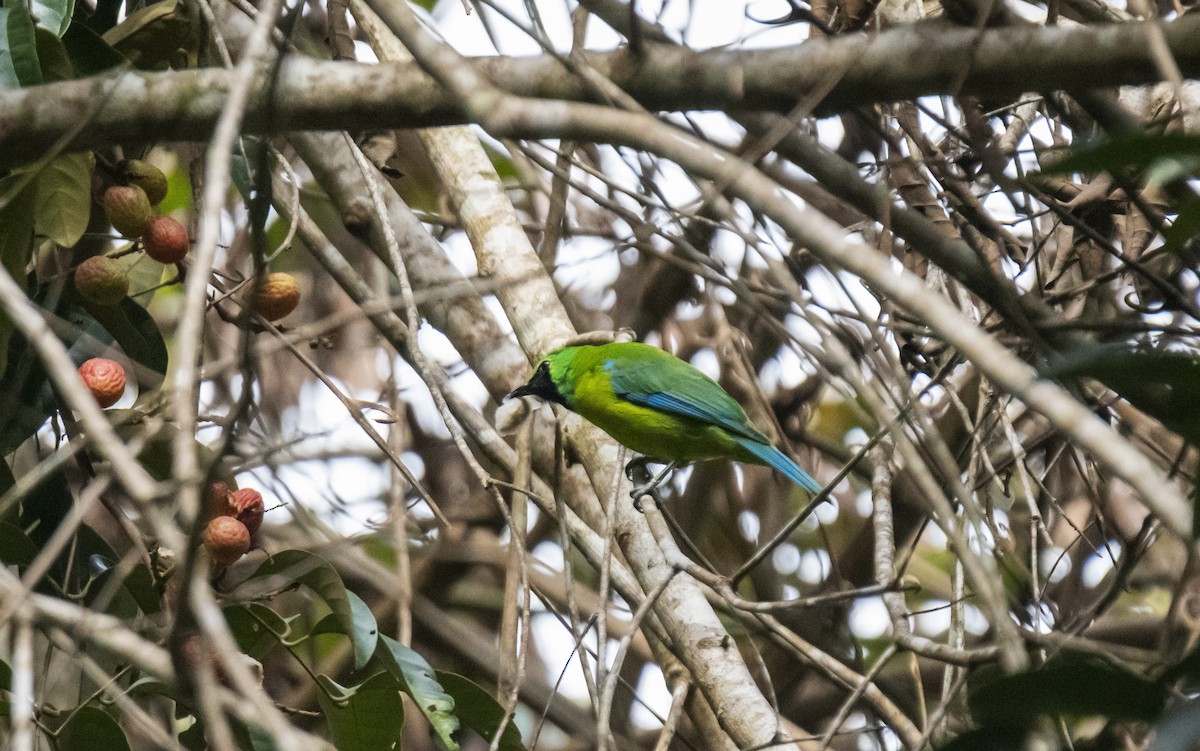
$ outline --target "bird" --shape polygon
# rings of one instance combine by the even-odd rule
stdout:
[[[617,441],[650,461],[669,463],[670,467],[702,460],[725,459],[773,467],[809,494],[818,494],[823,488],[751,423],[742,406],[714,380],[680,358],[660,349],[637,341],[565,346],[548,353],[539,363],[529,381],[511,392],[507,398],[531,396],[562,405],[600,428]],[[635,494],[649,492],[645,487],[635,490]]]

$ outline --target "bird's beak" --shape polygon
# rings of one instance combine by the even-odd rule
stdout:
[[[531,394],[531,384],[527,383],[511,391],[504,399],[506,401],[510,399],[525,396]]]

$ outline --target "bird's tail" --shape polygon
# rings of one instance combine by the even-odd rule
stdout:
[[[822,490],[822,486],[818,483],[789,457],[777,448],[768,444],[757,442],[741,436],[734,439],[744,448],[758,458],[785,475],[794,483],[806,491],[815,494]]]

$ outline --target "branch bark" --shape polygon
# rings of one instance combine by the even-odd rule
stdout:
[[[815,112],[828,114],[875,102],[905,100],[932,94],[985,94],[990,97],[1019,96],[1035,81],[1046,91],[1154,83],[1162,78],[1145,43],[1145,24],[1131,23],[1083,27],[1022,27],[979,31],[931,22],[906,26],[871,37],[853,36],[814,40],[780,49],[698,52],[661,44],[646,44],[636,56],[626,50],[586,54],[587,62],[651,110],[710,109],[730,108],[786,112],[833,77],[841,77]],[[118,143],[208,140],[232,84],[233,74],[225,69],[160,73],[124,72],[22,89],[0,95],[0,168],[26,164],[62,139],[65,151]],[[246,133],[437,126],[467,122],[462,105],[415,64],[372,65],[321,61],[293,54],[271,79],[272,65],[260,66],[243,124]],[[475,69],[508,94],[539,99],[586,100],[588,88],[551,56],[474,59]],[[1200,16],[1187,16],[1162,27],[1166,42],[1184,76],[1200,76]],[[90,124],[80,128],[80,112],[93,112]]]

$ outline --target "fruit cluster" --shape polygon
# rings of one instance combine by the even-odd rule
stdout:
[[[151,259],[166,264],[177,264],[185,258],[190,248],[190,239],[184,226],[169,216],[155,216],[154,208],[167,196],[167,180],[163,172],[149,162],[138,160],[125,160],[119,167],[121,183],[109,187],[104,191],[103,204],[106,216],[113,227],[125,237],[140,238],[140,246]],[[75,272],[75,287],[85,300],[98,306],[114,306],[127,296],[129,288],[128,275],[123,265],[106,256],[94,256],[80,263]]]
[[[207,512],[210,518],[203,535],[203,544],[215,567],[224,567],[232,564],[249,551],[254,537],[261,527],[265,510],[264,498],[257,490],[246,488],[231,491],[224,482],[218,481],[212,484],[209,490]]]

